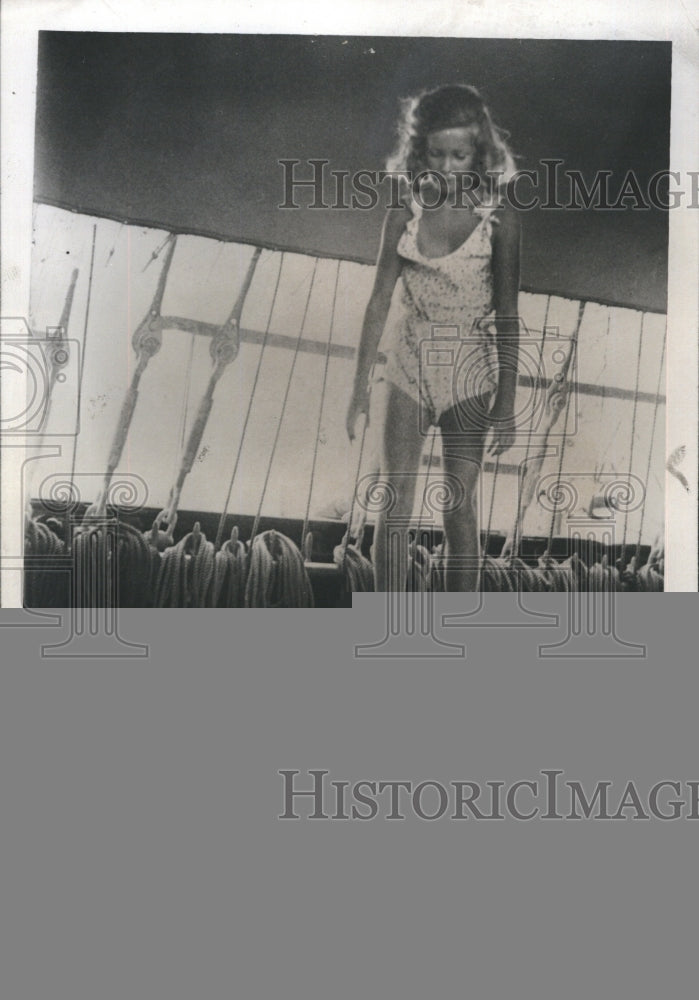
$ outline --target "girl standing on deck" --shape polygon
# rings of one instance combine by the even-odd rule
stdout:
[[[388,167],[407,176],[401,206],[387,209],[372,293],[366,309],[346,425],[351,440],[360,414],[368,415],[370,375],[388,316],[395,284],[401,278],[401,313],[386,334],[387,365],[383,376],[388,388],[382,432],[380,480],[393,505],[378,515],[374,533],[373,558],[377,591],[405,590],[408,565],[408,522],[413,509],[419,467],[427,426],[439,426],[442,439],[443,468],[450,499],[443,511],[447,591],[478,590],[481,558],[477,492],[486,435],[493,428],[489,454],[499,457],[514,441],[514,407],[517,372],[520,219],[503,196],[516,167],[502,133],[494,124],[479,92],[467,85],[447,85],[405,101],[399,125],[400,144]]]

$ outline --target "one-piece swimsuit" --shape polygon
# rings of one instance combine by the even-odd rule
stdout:
[[[422,407],[428,422],[436,425],[445,411],[467,400],[492,394],[497,386],[498,363],[493,320],[492,229],[500,220],[495,215],[498,205],[475,209],[480,220],[464,242],[451,253],[438,257],[425,257],[418,248],[418,231],[422,211],[419,203],[412,201],[412,215],[398,242],[397,251],[402,260],[401,285],[398,309],[384,334],[383,346],[387,361],[382,377],[408,394]]]

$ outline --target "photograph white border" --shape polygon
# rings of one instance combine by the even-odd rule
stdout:
[[[563,1],[552,7],[543,0],[520,0],[515,5],[487,0],[461,0],[457,3],[427,0],[409,6],[400,0],[386,0],[361,6],[342,0],[287,0],[283,3],[230,4],[230,0],[212,0],[197,4],[181,0],[117,0],[61,2],[57,0],[5,0],[0,8],[2,73],[0,152],[2,160],[1,249],[2,277],[0,315],[28,316],[30,277],[34,132],[38,35],[39,30],[342,35],[641,40],[672,41],[672,102],[670,165],[688,185],[689,172],[699,170],[699,28],[681,0],[658,5],[649,0],[618,3]],[[684,206],[669,212],[669,256],[666,456],[682,445],[687,449],[681,469],[691,488],[688,494],[674,476],[666,474],[665,591],[697,591],[697,455],[699,346],[699,211]],[[2,447],[0,488],[1,534],[0,587],[3,608],[20,606],[21,576],[15,563],[22,548],[19,483],[25,456],[21,448]],[[12,400],[4,396],[0,405],[15,413]]]

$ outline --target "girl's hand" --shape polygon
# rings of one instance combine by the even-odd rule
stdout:
[[[514,399],[503,399],[497,397],[489,413],[489,419],[492,429],[492,434],[490,442],[487,448],[487,454],[494,456],[499,456],[514,444],[515,436]]]
[[[356,424],[358,418],[362,413],[365,414],[367,426],[369,421],[369,391],[366,385],[359,386],[355,385],[348,409],[346,419],[346,428],[350,442],[354,441]]]

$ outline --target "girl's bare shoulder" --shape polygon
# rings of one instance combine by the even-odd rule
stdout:
[[[407,205],[401,204],[400,207],[389,207],[386,211],[383,224],[383,238],[385,243],[396,245],[405,229],[407,224],[412,217],[412,213],[410,209]]]

